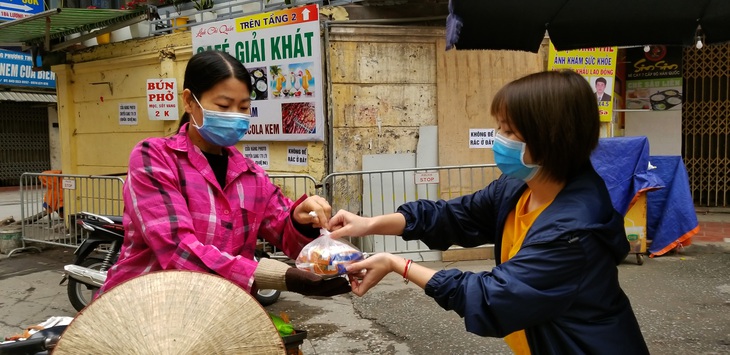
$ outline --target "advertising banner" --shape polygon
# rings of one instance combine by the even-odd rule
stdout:
[[[557,51],[550,42],[548,66],[548,70],[554,70],[565,69],[572,70],[582,75],[589,83],[593,89],[596,96],[601,122],[612,122],[614,82],[616,69],[617,47],[611,47],[589,48],[574,50],[562,51]]]
[[[42,12],[44,9],[44,1],[38,0],[0,0],[0,20],[5,21],[20,19]]]
[[[18,52],[0,49],[0,85],[4,85],[39,88],[56,88],[56,83],[55,74],[50,71],[33,71],[33,64],[32,57],[28,54],[22,52]]]
[[[641,48],[627,48],[627,74],[626,109],[649,109],[658,111],[671,110],[681,110],[682,98],[682,47],[673,48],[660,45],[652,45],[647,53]]]
[[[234,56],[243,63],[251,75],[253,90],[251,94],[251,123],[249,131],[244,137],[243,141],[322,141],[324,137],[324,122],[321,47],[318,4],[264,13],[197,26],[191,29],[194,53],[210,50],[224,51]]]

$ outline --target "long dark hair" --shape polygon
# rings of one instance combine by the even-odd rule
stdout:
[[[230,78],[235,78],[242,82],[251,93],[253,88],[250,75],[242,63],[226,52],[214,51],[203,51],[192,56],[187,65],[185,72],[183,89],[189,89],[194,96],[200,99],[204,93],[223,80]],[[186,123],[190,121],[189,113],[185,112],[182,116],[179,123],[178,130]]]

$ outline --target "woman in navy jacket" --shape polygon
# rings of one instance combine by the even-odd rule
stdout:
[[[447,201],[420,200],[401,205],[396,213],[369,218],[360,217],[342,210],[329,222],[335,237],[379,234],[400,235],[406,240],[421,240],[433,249],[444,250],[455,244],[468,248],[494,242],[497,265],[490,272],[472,273],[454,269],[435,271],[387,253],[380,253],[348,267],[353,293],[361,296],[390,272],[397,272],[420,287],[446,310],[453,310],[464,318],[467,331],[483,336],[504,337],[516,353],[549,354],[647,354],[648,350],[628,298],[619,285],[617,266],[629,253],[622,216],[613,209],[605,184],[592,167],[589,158],[598,141],[600,125],[597,103],[590,86],[584,78],[572,71],[555,71],[533,74],[509,83],[496,94],[490,112],[497,120],[498,132],[493,149],[496,163],[503,173],[501,177],[476,193]]]

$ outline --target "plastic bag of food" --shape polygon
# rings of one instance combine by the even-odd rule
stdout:
[[[296,267],[302,270],[308,271],[327,278],[347,274],[346,265],[365,259],[363,253],[351,244],[344,240],[332,239],[329,232],[325,229],[320,229],[320,236],[305,246],[301,251],[295,262]]]

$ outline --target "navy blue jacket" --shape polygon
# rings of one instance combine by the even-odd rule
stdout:
[[[629,244],[625,234],[623,217],[614,210],[604,182],[591,166],[571,179],[553,201],[539,216],[530,228],[518,253],[504,264],[500,259],[501,241],[505,220],[527,187],[523,181],[503,176],[476,193],[447,201],[420,200],[402,205],[398,210],[407,219],[403,236],[404,240],[421,240],[432,249],[445,250],[454,244],[468,248],[494,242],[497,265],[491,272],[472,273],[451,269],[437,272],[426,285],[425,292],[446,310],[453,310],[463,317],[467,331],[483,336],[502,337],[524,328],[532,354],[647,354],[648,350],[628,298],[619,286],[617,265],[629,254]]]

